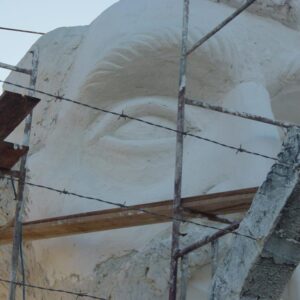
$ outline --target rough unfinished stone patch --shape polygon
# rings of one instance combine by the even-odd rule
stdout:
[[[300,205],[299,197],[300,193],[299,166],[300,136],[300,130],[292,127],[289,131],[281,152],[278,157],[280,162],[274,164],[265,181],[258,191],[251,207],[245,218],[242,222],[238,231],[241,235],[237,235],[234,240],[232,249],[224,261],[224,265],[219,267],[213,281],[211,299],[233,300],[238,299],[279,299],[287,282],[300,261],[300,217],[299,213]]]

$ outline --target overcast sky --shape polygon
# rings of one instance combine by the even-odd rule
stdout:
[[[87,25],[93,20],[104,10],[119,0],[77,0],[73,1],[69,0],[53,0],[49,1],[33,0],[1,0],[0,19],[0,27],[9,27],[42,32],[48,32],[58,27],[80,25]],[[25,54],[32,44],[37,40],[39,36],[35,35],[0,30],[0,62],[16,65]],[[0,68],[0,80],[5,79],[9,72]],[[1,84],[0,89],[1,92]]]

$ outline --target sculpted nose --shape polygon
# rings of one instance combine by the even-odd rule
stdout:
[[[264,117],[273,118],[273,114],[271,106],[271,102],[269,94],[267,90],[261,83],[251,82],[245,82],[237,85],[224,97],[223,102],[223,106],[230,109],[264,116]]]
[[[270,153],[274,151],[275,145],[279,140],[278,130],[276,127],[252,121],[225,115],[221,115],[218,121],[220,125],[215,127],[215,134],[221,137],[227,136],[226,141],[234,144],[239,143],[240,145],[252,147],[257,150],[259,149],[263,152]],[[222,106],[238,112],[244,112],[259,115],[273,119],[274,118],[271,105],[271,100],[268,91],[261,83],[253,82],[245,82],[237,85],[229,92],[225,96],[222,101]]]

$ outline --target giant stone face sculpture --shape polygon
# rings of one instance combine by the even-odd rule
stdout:
[[[90,26],[58,29],[41,38],[33,47],[39,49],[40,59],[37,89],[64,96],[89,104],[175,128],[176,122],[178,69],[182,12],[182,0],[122,0],[100,15]],[[29,175],[31,181],[130,205],[173,198],[175,134],[130,120],[119,119],[115,116],[98,112],[42,96],[43,102],[35,111],[31,155],[29,161]],[[300,72],[300,36],[297,30],[297,5],[285,10],[287,4],[270,1],[269,7],[260,2],[251,10],[262,15],[245,13],[193,54],[188,62],[188,96],[236,110],[254,113],[270,117],[275,113],[277,117],[297,121],[297,98],[300,94],[298,86]],[[170,224],[155,225],[34,242],[27,254],[33,264],[28,267],[32,278],[54,286],[79,286],[83,290],[89,290],[109,299],[166,299],[168,285],[170,244]],[[261,184],[273,161],[237,153],[228,149],[190,138],[185,138],[183,181],[183,195],[187,196],[256,186]],[[191,107],[186,107],[186,127],[190,132],[236,146],[275,156],[280,148],[280,133],[276,128]],[[100,203],[72,198],[28,187],[27,220],[109,208]],[[234,8],[222,3],[193,0],[191,4],[189,43],[194,42],[230,14]],[[210,279],[210,247],[206,247],[190,255],[190,275],[188,299],[207,299]],[[187,225],[182,229],[188,233],[182,242],[187,244],[202,237],[213,230]],[[26,85],[28,78],[13,73],[8,80]],[[297,289],[292,282],[286,299],[299,299]],[[221,244],[223,255],[230,245],[230,238],[225,238]],[[21,62],[21,66],[30,67],[30,56],[28,53]],[[241,1],[219,1],[235,6]],[[56,299],[57,295],[48,294],[46,299]]]

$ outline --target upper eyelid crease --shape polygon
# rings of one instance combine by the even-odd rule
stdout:
[[[173,97],[177,95],[178,68],[179,52],[174,43],[179,43],[179,37],[178,32],[168,28],[152,35],[145,34],[141,34],[131,37],[130,41],[111,50],[108,55],[105,55],[96,62],[92,70],[87,76],[80,89],[79,97],[81,101],[99,105],[104,108],[108,107],[113,103],[120,102],[125,98],[129,98],[159,95]],[[228,40],[228,33],[225,35],[220,35],[207,44],[201,51],[195,53],[192,58],[196,60],[190,70],[194,68],[201,69],[207,76],[200,75],[202,82],[196,85],[201,85],[201,93],[196,91],[195,96],[205,99],[218,99],[220,92],[216,87],[222,83],[223,76],[230,79],[225,83],[229,86],[232,84],[231,74],[236,72],[229,66],[238,53],[235,53],[235,47]],[[217,77],[215,86],[210,85],[211,77]],[[196,39],[199,33],[190,32],[191,39]],[[118,85],[114,85],[117,80]],[[154,81],[150,78],[156,78]],[[202,88],[206,85],[206,89]]]

